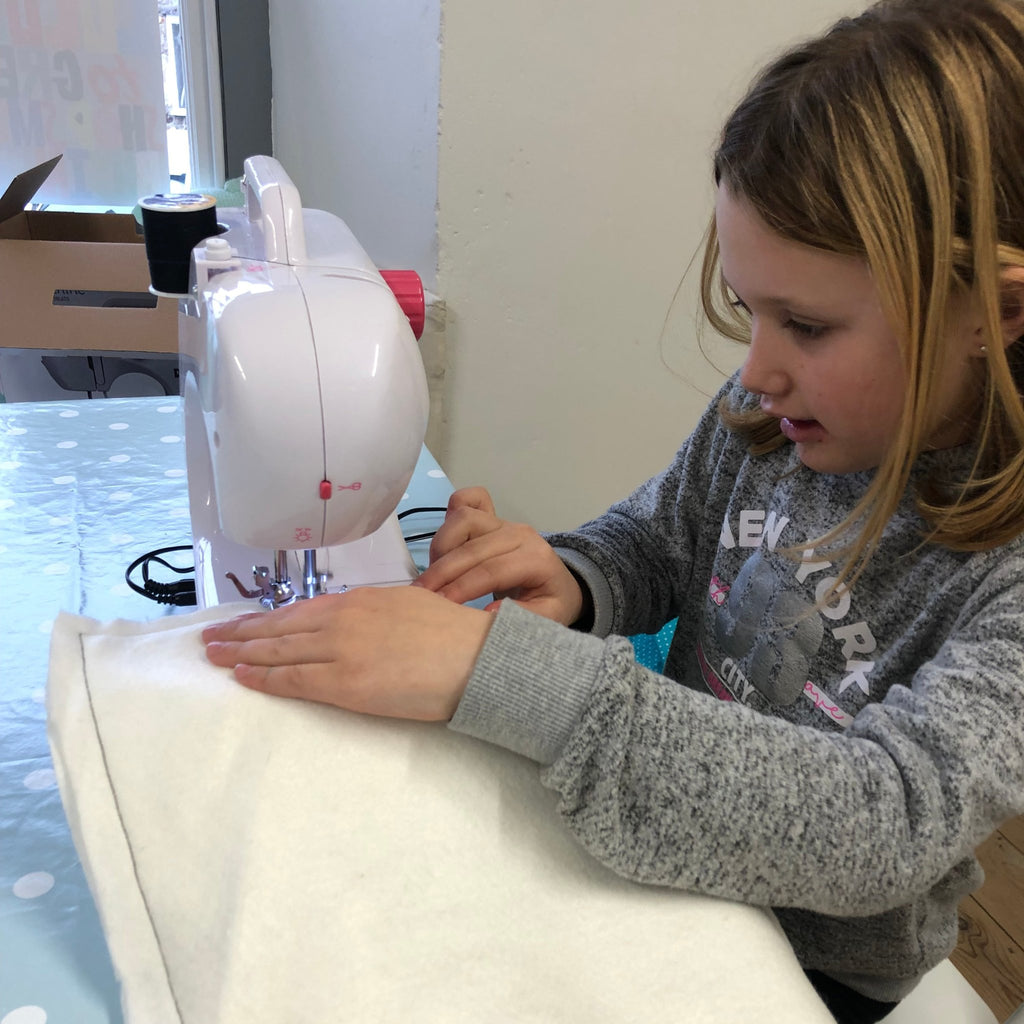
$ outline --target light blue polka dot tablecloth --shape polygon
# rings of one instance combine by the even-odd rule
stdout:
[[[47,741],[44,703],[50,629],[61,609],[101,619],[150,619],[174,612],[133,592],[124,581],[125,568],[138,557],[156,548],[190,543],[181,404],[178,399],[142,398],[0,405],[0,1024],[113,1024],[122,1020],[118,989],[98,918],[63,815]],[[452,487],[432,456],[424,449],[400,508],[445,506]],[[406,536],[435,530],[444,516],[427,512],[402,519]],[[410,544],[416,562],[425,562],[427,541]]]

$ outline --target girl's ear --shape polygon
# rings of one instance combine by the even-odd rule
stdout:
[[[1002,272],[1000,302],[1004,344],[1008,347],[1024,335],[1024,267],[1011,267]]]

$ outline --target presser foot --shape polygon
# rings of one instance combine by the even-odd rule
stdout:
[[[275,555],[275,578],[271,578],[270,568],[266,566],[253,566],[253,578],[256,588],[251,590],[245,587],[234,572],[225,572],[225,577],[232,582],[241,596],[247,599],[258,599],[261,606],[270,610],[288,605],[301,598],[309,598],[327,593],[329,574],[316,572],[316,550],[304,550],[304,574],[303,591],[300,595],[295,589],[287,572],[287,551],[277,551]]]

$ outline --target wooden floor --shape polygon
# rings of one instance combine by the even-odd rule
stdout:
[[[960,933],[958,947],[951,960],[990,1007],[1000,1022],[1005,1022],[1011,1013],[1024,1003],[1024,815],[1008,823],[979,849],[978,855],[986,874],[985,885],[960,905]]]

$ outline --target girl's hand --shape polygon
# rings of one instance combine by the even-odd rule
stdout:
[[[497,518],[491,497],[485,489],[477,487],[456,491],[450,499],[445,521],[433,540],[430,549],[430,566],[413,584],[435,592],[459,604],[492,593],[496,599],[511,597],[529,610],[569,626],[578,619],[583,607],[583,596],[580,586],[548,543],[531,527]]]
[[[201,633],[211,663],[234,669],[237,680],[249,688],[276,695],[322,702],[363,713],[428,721],[451,719],[493,620],[491,614],[460,606],[420,588],[401,586],[386,588],[367,587],[301,601],[270,612],[247,615],[209,627]]]

